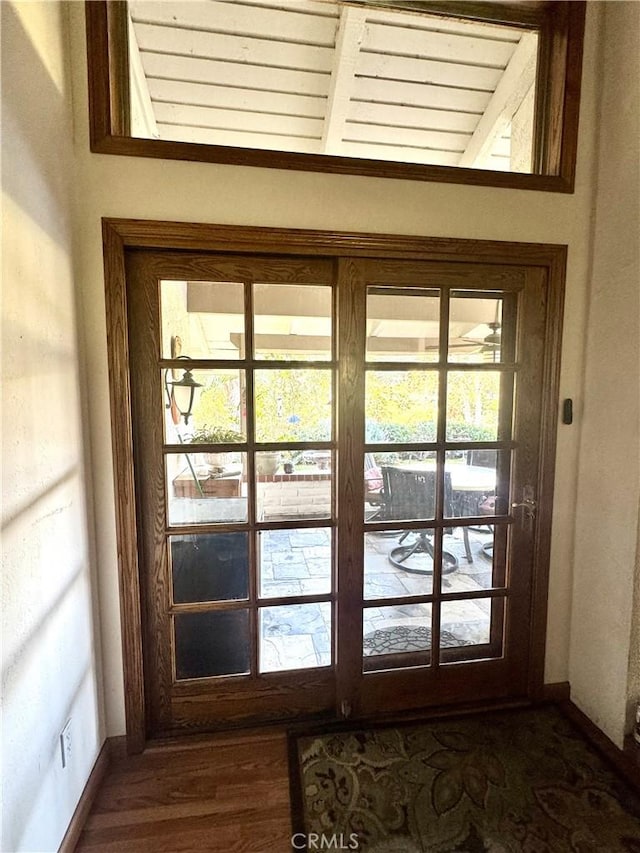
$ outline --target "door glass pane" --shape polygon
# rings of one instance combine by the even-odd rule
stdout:
[[[280,521],[290,519],[304,519],[327,518],[331,516],[332,473],[331,468],[331,452],[311,451],[264,451],[256,453],[256,517],[261,521]],[[295,463],[282,460],[296,458]]]
[[[246,467],[246,453],[170,453],[165,455],[166,488],[169,525],[176,525],[196,523],[217,523],[242,522],[247,520],[247,487],[245,475]]]
[[[438,398],[438,375],[435,371],[413,370],[409,371],[367,371],[365,399],[366,441],[372,443],[432,442],[436,440]]]
[[[402,530],[365,533],[364,542],[364,600],[401,597],[412,595],[430,595],[433,587],[433,573],[425,571],[409,571],[413,567],[427,569],[431,567],[431,561],[427,555],[416,554],[413,559],[409,558],[399,565],[389,555],[400,545],[399,540],[404,534]],[[415,532],[410,535],[412,542],[416,540]]]
[[[331,640],[332,632],[331,603],[320,603],[265,607],[259,609],[259,664],[260,672],[270,672],[329,666],[331,662]]]
[[[178,680],[184,679],[248,673],[250,669],[250,647],[249,610],[235,610],[222,612],[188,613],[174,615],[175,638],[176,674]]]
[[[371,607],[365,608],[363,614],[363,669],[368,671],[429,664],[432,644],[431,624],[432,614],[432,604],[409,604],[399,606]],[[399,656],[392,660],[383,661],[379,659],[390,655]]]
[[[244,358],[245,321],[244,316],[244,285],[236,282],[186,281],[161,280],[160,287],[162,358],[188,357],[192,358],[237,359]]]
[[[256,441],[263,442],[311,441],[315,442],[330,441],[332,437],[332,374],[331,370],[272,369],[268,370],[256,370],[254,375],[255,391],[255,421]]]
[[[456,571],[442,575],[442,593],[472,593],[481,590],[504,586],[506,582],[506,553],[508,525],[464,526],[454,528],[451,536],[446,539],[448,549],[457,556],[458,564]]]
[[[367,290],[367,322],[366,357],[368,361],[404,361],[437,362],[439,358],[439,296],[437,291],[415,288],[372,287]]]
[[[476,297],[453,292],[450,299],[449,320],[449,344],[448,355],[449,361],[473,363],[499,362],[503,360],[502,343],[503,304],[501,299]]]
[[[504,598],[469,599],[458,601],[442,601],[441,606],[441,662],[449,662],[500,657],[503,651],[504,600]]]
[[[188,362],[184,362],[185,368],[163,370],[165,438],[167,443],[238,443],[246,440],[246,428],[244,407],[245,391],[245,370],[189,370]],[[191,400],[191,388],[194,394]]]
[[[297,283],[295,285],[255,284],[253,290],[254,330],[255,359],[287,361],[306,360],[330,360],[332,356],[332,288],[324,285],[309,285]]]
[[[448,373],[447,388],[447,416],[446,437],[448,441],[494,441],[498,439],[498,427],[501,385],[501,373],[492,371],[452,371]]]
[[[382,468],[394,467],[403,470],[436,471],[436,450],[414,451],[404,451],[400,450],[391,452],[365,452],[364,457],[364,520],[369,521],[382,521],[392,517],[393,508],[390,503],[388,494],[385,490],[385,479]]]
[[[383,488],[378,521],[398,520],[429,520],[435,518],[437,473],[435,469],[428,469],[412,466],[399,465],[381,465]]]
[[[169,537],[169,546],[173,584],[173,603],[184,603],[236,599],[246,599],[248,595],[248,570],[249,562],[247,533],[242,532],[237,533],[195,534]]]
[[[287,530],[266,530],[258,532],[259,584],[259,595],[263,598],[318,594],[331,592],[332,558],[331,538],[332,532],[330,528],[300,528]]]
[[[493,516],[506,513],[508,509],[508,486],[504,486],[505,497],[498,498],[498,466],[504,470],[508,451],[502,451],[482,449],[463,449],[445,452],[445,476],[449,478],[451,483],[451,501],[445,503],[445,517]]]

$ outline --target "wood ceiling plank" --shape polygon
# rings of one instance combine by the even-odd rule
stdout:
[[[364,123],[387,125],[395,127],[424,128],[446,131],[457,131],[472,134],[479,120],[479,115],[460,113],[453,110],[436,110],[417,107],[352,102],[349,114],[349,120]]]
[[[363,50],[399,55],[429,58],[502,69],[506,67],[515,49],[515,43],[472,38],[454,34],[386,26],[367,23],[363,45]]]
[[[433,84],[491,92],[495,90],[502,73],[499,69],[494,69],[422,59],[393,56],[382,53],[372,53],[361,51],[357,74],[363,76],[391,80]]]
[[[330,73],[332,66],[333,48],[289,43],[278,43],[267,39],[249,38],[192,30],[135,23],[136,36],[141,51],[150,51],[169,54],[221,60],[243,64],[263,65],[269,67],[288,68]]]
[[[281,8],[286,7],[289,11],[311,14],[316,14],[325,17],[339,18],[339,9],[337,3],[326,0],[251,0],[249,5],[256,6],[262,6],[270,8]],[[221,2],[234,3],[242,2],[242,0],[221,0]]]
[[[433,31],[458,33],[469,37],[492,38],[498,40],[518,42],[521,34],[521,29],[517,27],[511,27],[460,19],[454,16],[430,15],[420,10],[402,10],[396,11],[380,9],[369,9],[367,16],[367,20],[373,23],[401,27],[405,29],[429,29]]]
[[[434,86],[422,83],[411,83],[388,80],[356,77],[353,100],[357,100],[431,108],[449,109],[482,114],[488,105],[491,95],[487,92],[480,92],[441,86]]]
[[[155,53],[143,53],[142,60],[146,75],[150,78],[248,88],[258,91],[267,91],[325,97],[328,95],[330,75],[320,73],[273,68],[182,56],[173,56]]]
[[[335,42],[337,23],[335,18],[309,14],[302,14],[286,9],[273,9],[244,4],[240,2],[226,3],[215,0],[182,2],[163,2],[159,0],[145,0],[145,2],[134,2],[130,3],[131,15],[134,21],[215,32],[299,42],[312,45],[333,46]]]
[[[321,138],[323,123],[320,119],[303,118],[296,116],[275,115],[266,113],[255,113],[205,107],[197,107],[179,104],[153,103],[157,122],[189,125],[259,133],[272,133],[284,136],[288,135]]]
[[[342,146],[342,155],[350,157],[389,160],[412,163],[451,166],[457,166],[460,154],[435,150],[423,150],[418,148],[389,146],[343,141]]]
[[[155,102],[159,102],[233,109],[238,111],[259,112],[269,112],[323,119],[327,102],[326,98],[250,90],[239,88],[150,78],[148,81],[151,97]]]
[[[410,129],[371,125],[348,122],[345,131],[345,141],[356,141],[374,143],[385,145],[412,146],[419,148],[427,148],[462,153],[465,149],[472,134],[454,133],[447,133],[438,131]]]
[[[162,139],[168,139],[176,141],[216,145],[222,145],[253,149],[258,148],[266,150],[283,151],[289,150],[304,153],[320,154],[319,145],[319,139],[293,138],[274,134],[268,135],[245,133],[237,131],[224,131],[198,127],[177,126],[162,123],[158,123],[158,128]]]

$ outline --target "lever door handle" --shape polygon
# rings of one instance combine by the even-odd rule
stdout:
[[[525,500],[521,502],[515,502],[511,504],[511,508],[514,509],[522,508],[526,510],[531,514],[535,514],[537,506],[535,501],[531,500]]]
[[[524,490],[525,494],[522,501],[512,503],[511,506],[512,510],[523,509],[523,524],[530,534],[533,532],[533,527],[536,514],[537,504],[535,500],[530,496],[532,493],[531,487],[526,486]]]

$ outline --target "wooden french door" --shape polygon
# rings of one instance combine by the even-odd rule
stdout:
[[[545,354],[546,276],[543,267],[457,262],[132,251],[126,255],[127,305],[147,736],[266,720],[361,715],[462,702],[525,697],[529,688],[532,639],[532,592]]]
[[[340,496],[338,563],[341,577],[339,633],[343,655],[338,668],[338,698],[356,716],[435,705],[526,696],[530,674],[532,598],[544,355],[545,293],[544,274],[538,269],[415,261],[343,260],[339,272],[340,310],[351,322],[341,338],[339,421],[342,427],[338,445],[343,461]]]

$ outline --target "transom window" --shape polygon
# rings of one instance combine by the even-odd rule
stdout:
[[[572,189],[584,5],[580,2],[517,4],[459,2],[452,7],[436,3],[344,3],[337,0],[214,0],[210,2],[131,0],[127,3],[88,3],[89,60],[92,76],[93,150],[257,165],[563,190]],[[107,43],[109,67],[96,64],[98,42]],[[111,91],[107,114],[99,115],[105,82]],[[133,148],[118,143],[128,138],[146,141]]]

